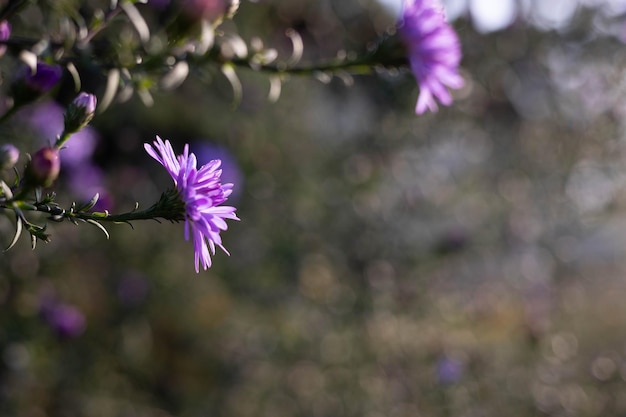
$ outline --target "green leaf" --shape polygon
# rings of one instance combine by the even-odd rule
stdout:
[[[92,219],[87,219],[86,222],[95,226],[101,230],[106,236],[107,239],[111,238],[108,232],[104,226],[98,222]]]
[[[3,251],[6,252],[12,248],[15,245],[21,234],[23,229],[22,224],[22,220],[20,216],[16,216],[16,232],[14,237],[12,241],[8,247]]]

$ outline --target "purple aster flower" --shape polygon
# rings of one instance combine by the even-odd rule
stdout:
[[[215,246],[219,246],[225,253],[229,254],[222,244],[220,232],[227,229],[226,219],[239,220],[235,213],[236,209],[230,206],[220,206],[232,192],[233,184],[221,184],[220,160],[216,159],[209,162],[198,169],[196,156],[189,152],[189,146],[185,145],[183,154],[176,156],[169,141],[163,141],[158,135],[152,145],[145,143],[144,147],[148,154],[164,166],[174,181],[179,197],[185,205],[185,240],[192,238],[195,252],[195,268],[198,273],[201,260],[205,270],[211,266],[211,254],[215,255]]]
[[[408,50],[408,56],[411,69],[419,83],[420,91],[416,106],[416,114],[422,114],[428,109],[435,112],[438,108],[435,98],[444,105],[450,105],[453,100],[447,88],[457,89],[463,87],[463,79],[458,73],[458,68],[461,58],[460,42],[457,35],[451,26],[446,22],[443,9],[438,0],[404,0],[404,5],[400,27],[400,34]]]

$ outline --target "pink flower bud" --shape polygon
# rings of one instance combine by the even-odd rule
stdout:
[[[44,147],[35,153],[32,158],[26,169],[26,179],[32,186],[42,186],[47,187],[51,185],[58,176],[60,171],[60,161],[58,149],[51,147]]]

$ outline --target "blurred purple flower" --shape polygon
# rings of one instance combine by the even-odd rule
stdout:
[[[196,156],[199,165],[203,165],[208,163],[212,160],[220,159],[222,173],[221,177],[223,182],[237,184],[237,188],[233,190],[232,194],[229,197],[230,200],[236,200],[242,189],[243,177],[240,167],[232,153],[227,148],[203,140],[194,142],[190,144],[190,149]]]
[[[89,201],[96,193],[99,194],[98,200],[92,209],[96,211],[111,210],[113,204],[111,196],[105,186],[105,175],[99,167],[90,163],[86,162],[80,165],[70,166],[67,178],[69,190],[81,201]]]
[[[41,294],[39,302],[39,311],[42,318],[60,337],[69,338],[73,338],[81,335],[86,327],[86,323],[84,315],[80,310],[73,306],[59,302],[56,297],[52,288],[46,288]]]
[[[11,32],[11,27],[7,20],[0,22],[0,41],[5,41],[9,39]],[[7,46],[3,44],[1,45],[0,46],[0,56],[1,56],[6,52]]]
[[[49,100],[31,105],[21,110],[20,115],[41,138],[41,142],[47,144],[52,143],[59,134],[61,134],[64,128],[64,110],[60,105],[53,101]],[[73,167],[82,164],[90,159],[96,147],[98,138],[95,130],[88,126],[71,136],[66,145],[61,149],[61,159],[64,167]]]
[[[439,358],[436,366],[436,370],[437,378],[440,383],[447,384],[451,384],[456,382],[462,377],[464,369],[463,363],[457,359],[446,356]]]
[[[185,239],[189,241],[190,233],[193,240],[195,256],[195,270],[199,273],[200,260],[205,270],[211,266],[211,254],[215,255],[215,245],[219,246],[225,253],[229,254],[222,244],[220,232],[227,229],[226,219],[239,220],[235,213],[236,209],[230,206],[220,206],[232,192],[233,184],[221,184],[220,159],[213,160],[198,169],[196,157],[193,153],[189,153],[189,146],[185,145],[183,154],[176,156],[169,141],[163,141],[158,135],[152,145],[146,143],[144,147],[148,154],[164,166],[173,179],[179,193],[179,197],[185,205]]]
[[[437,100],[444,105],[450,105],[453,100],[447,88],[457,89],[462,87],[464,83],[462,77],[457,73],[461,58],[461,51],[460,42],[457,35],[451,26],[446,22],[444,12],[439,0],[405,0],[399,31],[408,50],[408,56],[411,69],[419,84],[420,91],[416,106],[416,114],[423,114],[426,110],[437,111]]]
[[[10,169],[14,167],[17,162],[19,158],[19,151],[14,145],[10,144],[5,144],[0,147],[0,169]]]
[[[57,65],[51,65],[39,62],[34,73],[29,67],[24,67],[22,74],[21,74],[24,85],[30,90],[39,94],[43,94],[47,92],[61,79],[62,73],[62,68]]]
[[[85,328],[85,320],[84,316],[80,310],[73,306],[63,304],[59,304],[53,308],[51,312],[46,319],[49,324],[59,336],[64,337],[73,338],[81,335]]]

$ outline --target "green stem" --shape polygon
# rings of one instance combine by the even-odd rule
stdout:
[[[104,221],[116,223],[127,223],[138,220],[155,220],[159,218],[172,221],[179,221],[184,220],[184,217],[179,215],[175,215],[169,210],[159,209],[156,204],[151,207],[142,211],[136,211],[119,214],[111,214],[107,212],[88,212],[66,213],[65,216],[69,218],[84,220]]]
[[[54,145],[55,148],[60,149],[63,145],[69,138],[73,132],[67,132],[64,128],[64,130],[57,140]]]

